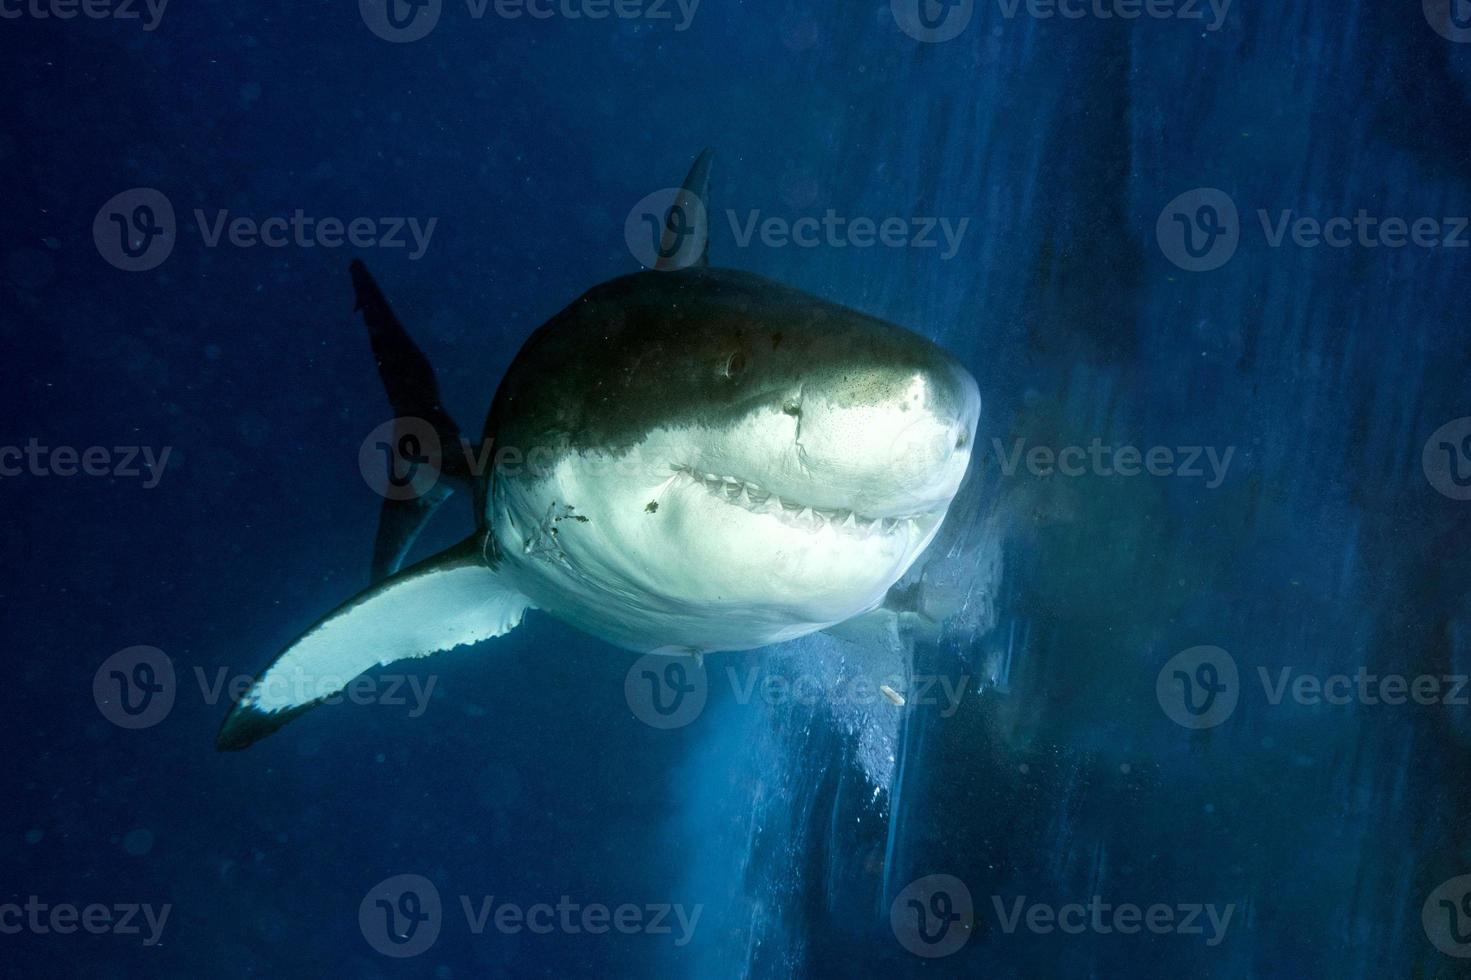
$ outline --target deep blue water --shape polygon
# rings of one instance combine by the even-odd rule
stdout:
[[[948,10],[953,40],[918,41],[887,4],[708,0],[666,19],[606,17],[509,18],[448,0],[422,40],[388,42],[353,2],[266,8],[197,0],[133,19],[49,16],[46,4],[1,2],[0,289],[4,562],[0,588],[8,655],[0,842],[0,974],[18,977],[974,976],[979,977],[1459,977],[1471,954],[1471,711],[1456,679],[1471,672],[1471,349],[1463,306],[1471,264],[1471,58],[1465,1],[1236,3],[1135,19],[1049,16],[998,0]],[[474,433],[505,368],[529,332],[594,283],[637,269],[623,226],[636,201],[678,181],[704,146],[717,151],[710,201],[712,262],[762,274],[926,333],[970,366],[985,399],[977,462],[927,567],[956,597],[957,615],[907,652],[910,705],[854,695],[855,653],[830,638],[707,660],[708,702],[693,723],[665,731],[641,722],[623,687],[633,657],[536,613],[507,637],[392,671],[434,686],[426,703],[325,706],[244,753],[216,754],[220,679],[250,675],[325,611],[366,585],[378,504],[357,465],[364,436],[391,415],[352,304],[348,260],[365,259],[437,368],[447,406]],[[209,243],[219,211],[259,221],[300,211],[314,218],[435,220],[426,248]],[[820,218],[968,221],[956,247],[786,243],[738,234],[751,217]],[[108,261],[109,199],[138,187],[157,190],[176,212],[173,248],[154,268],[130,272]],[[163,650],[174,671],[167,716],[129,730],[104,708],[108,657],[139,645]],[[442,904],[436,939],[412,958],[382,955],[369,899],[385,878],[425,878]],[[1172,476],[1084,463],[1078,476],[1012,461],[1016,449],[1087,447],[1169,449]],[[466,920],[493,895],[495,906],[577,905],[545,934]],[[166,921],[61,932],[57,907],[146,905]],[[66,456],[16,464],[31,445],[106,450],[105,475],[56,475]],[[415,549],[425,555],[467,533],[469,510],[455,499]],[[581,911],[634,905],[644,928],[591,934]],[[170,451],[160,473],[129,475],[118,446]],[[691,927],[647,928],[658,905],[699,912]],[[793,699],[762,680],[817,682],[833,695]],[[924,677],[967,686],[956,701],[918,695]]]

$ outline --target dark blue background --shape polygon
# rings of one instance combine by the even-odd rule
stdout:
[[[1467,215],[1471,50],[1436,35],[1416,2],[1237,2],[1219,32],[1181,21],[1009,20],[986,2],[960,39],[922,45],[898,30],[886,4],[705,0],[685,33],[664,22],[473,19],[454,1],[427,39],[391,45],[369,33],[352,2],[277,7],[176,0],[152,33],[132,21],[1,20],[0,386],[6,406],[0,444],[174,446],[163,481],[25,476],[0,480],[6,651],[0,901],[174,903],[160,947],[117,936],[0,936],[0,972],[13,976],[572,976],[1390,977],[1462,976],[1421,930],[1420,905],[1438,883],[1471,870],[1467,707],[1269,706],[1257,690],[1222,727],[1192,733],[1168,721],[1154,699],[1155,674],[1174,653],[1204,643],[1228,649],[1250,680],[1257,668],[1440,675],[1471,670],[1470,504],[1439,495],[1421,473],[1420,450],[1438,426],[1471,413],[1466,250],[1268,247],[1255,211],[1414,217]],[[717,150],[711,207],[766,214],[970,217],[962,251],[739,247],[717,216],[711,255],[926,332],[970,364],[986,398],[983,441],[1236,446],[1228,480],[1006,477],[984,461],[951,531],[1002,569],[984,583],[985,622],[916,651],[926,669],[985,676],[1004,651],[1010,670],[950,718],[907,713],[895,781],[876,795],[854,763],[854,739],[820,707],[739,705],[720,687],[696,725],[660,733],[631,716],[621,686],[630,658],[536,613],[508,637],[413,668],[439,680],[423,719],[388,706],[323,708],[243,755],[216,755],[212,738],[226,707],[200,698],[192,671],[247,673],[365,581],[378,502],[356,467],[362,437],[390,415],[351,304],[346,249],[206,248],[190,212],[439,218],[428,254],[362,253],[436,365],[450,409],[474,432],[508,361],[532,329],[591,284],[635,268],[622,236],[629,207],[678,179],[701,146]],[[472,936],[451,917],[433,950],[403,963],[376,955],[358,929],[357,906],[371,885],[400,871],[427,875],[447,898],[705,905],[689,947],[655,936]],[[1117,901],[1236,904],[1228,938],[1007,935],[994,924],[992,894],[1063,903],[1095,894]],[[984,921],[961,954],[925,964],[895,942],[887,909],[905,882],[938,871],[966,880]],[[181,673],[180,698],[162,725],[131,733],[109,724],[92,700],[92,674],[109,654],[138,643],[163,648]],[[181,215],[175,252],[153,272],[125,274],[101,260],[90,227],[104,200],[138,185],[162,190]],[[1182,272],[1160,252],[1154,225],[1167,201],[1200,185],[1222,188],[1241,208],[1241,248],[1213,273]],[[458,500],[430,535],[445,544],[469,526]],[[140,827],[153,835],[145,855],[123,845]]]

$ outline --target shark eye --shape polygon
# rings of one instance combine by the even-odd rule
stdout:
[[[725,361],[720,371],[720,376],[728,380],[736,380],[743,374],[746,368],[746,358],[742,352],[738,351],[731,354]]]

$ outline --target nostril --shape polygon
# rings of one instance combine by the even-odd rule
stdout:
[[[964,448],[969,444],[970,438],[970,434],[968,430],[962,428],[958,434],[955,444],[955,449],[959,450]]]

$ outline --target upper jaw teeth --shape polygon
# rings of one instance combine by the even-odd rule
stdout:
[[[675,465],[672,469],[700,481],[708,491],[725,502],[741,506],[755,513],[773,515],[790,524],[814,530],[827,526],[860,536],[867,536],[874,533],[887,534],[901,527],[912,532],[918,530],[927,518],[923,514],[876,518],[859,514],[849,509],[815,508],[797,501],[787,500],[753,482],[727,475],[706,473],[689,467]]]

